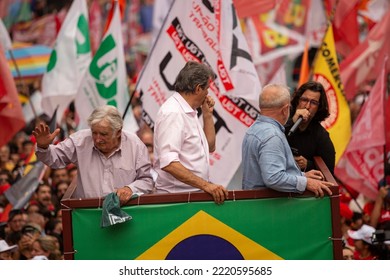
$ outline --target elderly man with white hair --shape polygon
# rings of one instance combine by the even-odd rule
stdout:
[[[94,110],[88,119],[88,124],[91,128],[78,131],[56,145],[50,144],[60,131],[58,127],[52,134],[47,125],[40,124],[33,132],[37,142],[36,152],[37,158],[53,169],[64,168],[71,163],[75,164],[78,168],[77,179],[76,197],[84,198],[103,197],[112,192],[116,192],[122,205],[128,201],[134,192],[150,193],[153,187],[153,182],[150,172],[151,166],[146,146],[136,135],[122,130],[123,121],[117,109],[113,106],[105,105]]]

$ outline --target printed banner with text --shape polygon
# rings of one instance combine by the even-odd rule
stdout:
[[[210,155],[211,175],[211,181],[226,185],[230,182],[241,161],[241,143],[246,130],[254,121],[258,114],[258,97],[260,90],[260,82],[255,69],[232,2],[219,0],[207,1],[194,0],[192,1],[175,1],[161,29],[138,82],[136,88],[140,95],[143,103],[143,119],[152,129],[159,108],[169,97],[174,91],[173,85],[177,75],[187,61],[198,61],[210,66],[218,76],[216,82],[211,85],[209,93],[216,101],[214,113],[215,125],[217,136],[217,150]]]

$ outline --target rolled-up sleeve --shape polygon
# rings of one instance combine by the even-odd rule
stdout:
[[[182,130],[183,132],[184,123],[181,115],[176,113],[166,113],[163,117],[163,121],[160,122],[158,132],[155,138],[158,142],[157,143],[158,155],[159,153],[160,168],[164,168],[174,161],[180,161],[179,156],[184,139]]]

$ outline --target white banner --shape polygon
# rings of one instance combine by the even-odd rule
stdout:
[[[247,129],[256,119],[258,112],[258,98],[261,86],[249,52],[248,47],[231,1],[219,0],[209,1],[193,0],[191,1],[175,1],[163,25],[138,81],[136,89],[140,94],[143,102],[143,118],[148,125],[153,128],[156,115],[159,108],[174,91],[173,85],[177,75],[188,60],[198,61],[210,66],[218,76],[216,83],[211,85],[209,93],[216,101],[214,113],[215,125],[217,136],[217,150],[210,155],[211,175],[211,181],[225,185],[229,183],[241,162],[241,148],[242,140]]]
[[[85,0],[75,0],[70,8],[59,33],[47,67],[47,71],[44,75],[42,81],[42,107],[44,112],[51,117],[58,105],[59,107],[57,113],[57,123],[60,123],[64,112],[75,97],[82,78],[91,60],[91,54],[88,24],[88,12]]]
[[[80,118],[80,128],[87,128],[87,119],[94,109],[100,106],[107,105],[111,105],[117,107],[118,111],[123,114],[129,101],[130,97],[128,92],[126,67],[125,63],[119,6],[117,4],[108,29],[105,34],[99,47],[85,75],[76,98],[76,108]],[[134,132],[138,129],[131,107],[128,110],[127,118],[124,124],[124,129]]]

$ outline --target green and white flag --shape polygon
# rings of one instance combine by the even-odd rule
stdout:
[[[59,33],[47,67],[47,72],[44,74],[42,82],[42,107],[44,111],[48,116],[52,116],[58,105],[57,118],[57,122],[60,123],[63,114],[71,102],[75,97],[84,75],[91,61],[91,53],[89,32],[88,23],[88,12],[87,5],[85,0],[75,0],[70,8],[61,28]]]
[[[122,36],[120,15],[119,6],[115,4],[114,13],[111,22],[94,57],[91,62],[88,70],[85,75],[76,98],[76,109],[80,118],[80,123],[79,128],[87,128],[87,119],[94,109],[100,106],[107,105],[111,105],[117,107],[118,111],[123,115],[130,98],[127,85],[127,78]],[[138,130],[131,108],[129,108],[124,128],[132,133]]]

